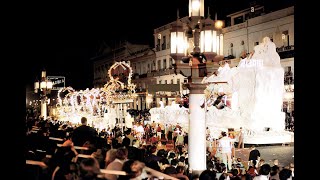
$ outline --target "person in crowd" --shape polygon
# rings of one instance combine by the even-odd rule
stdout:
[[[52,175],[52,180],[67,179],[72,173],[71,168],[76,161],[77,163],[77,157],[78,153],[77,152],[74,148],[73,142],[70,140],[68,140],[64,142],[61,147],[59,147],[53,155],[50,162],[50,169],[53,170]],[[77,175],[77,173],[74,174]]]
[[[232,169],[232,158],[231,156],[233,144],[233,140],[227,136],[227,133],[223,131],[222,133],[221,131],[222,138],[219,139],[218,143],[218,147],[221,153],[222,157],[222,161],[225,165],[226,163],[229,171],[230,170]]]
[[[123,165],[122,171],[124,171],[128,174],[126,175],[120,175],[118,179],[119,180],[126,180],[130,179],[131,180],[135,180],[144,179],[148,177],[146,173],[145,174],[143,170],[145,166],[145,164],[144,163],[136,160],[127,160]]]
[[[253,178],[253,180],[269,180],[271,170],[271,166],[268,164],[263,164],[259,169],[258,175]]]
[[[240,127],[238,134],[238,149],[241,148],[243,149],[244,147],[244,135],[242,127]]]
[[[283,168],[279,173],[279,179],[282,180],[292,180],[293,178],[293,176],[291,175],[293,175],[291,170],[289,169]]]
[[[95,141],[97,137],[97,131],[93,128],[89,126],[87,126],[87,119],[86,117],[82,117],[81,120],[81,124],[83,124],[75,129],[74,130],[72,136],[72,140],[75,146],[83,146],[88,140],[90,143],[91,144],[95,144]]]
[[[98,180],[98,174],[100,173],[100,169],[98,161],[94,158],[84,158],[80,163],[80,171],[79,180]]]
[[[158,165],[158,163],[164,158],[162,157],[157,156],[157,147],[155,145],[151,145],[149,151],[148,149],[147,156],[145,158],[145,162],[148,167],[152,166],[151,168],[161,169],[159,168],[161,167],[155,166],[153,165]]]
[[[175,145],[177,146],[181,146],[184,145],[184,137],[181,131],[180,131],[177,136],[176,139]]]
[[[273,165],[271,168],[270,176],[270,180],[280,180],[279,175],[280,169],[278,165]]]
[[[178,165],[176,168],[176,173],[175,177],[179,179],[188,180],[189,180],[188,176],[186,176],[185,171],[185,170],[184,166]]]
[[[104,167],[103,163],[105,163],[104,159],[105,159],[102,153],[102,149],[97,149],[96,151],[91,154],[93,158],[94,157],[98,162],[100,167],[103,165]]]
[[[119,147],[116,152],[116,156],[115,160],[114,160],[109,164],[108,165],[106,169],[109,170],[116,170],[121,171],[123,167],[124,162],[127,161],[128,154],[128,150],[124,147]],[[110,174],[105,174],[105,178],[107,178],[109,180],[116,180],[118,179],[118,175]]]
[[[249,159],[247,160],[252,161],[254,167],[255,166],[256,166],[258,158],[260,158],[260,153],[258,149],[257,150],[255,146],[253,146],[252,145],[251,150],[249,153]]]
[[[106,154],[105,163],[105,167],[107,167],[110,163],[116,159],[116,155],[117,149],[111,149],[107,151]]]
[[[200,180],[216,180],[216,171],[205,170],[200,174],[199,179]]]
[[[249,166],[245,176],[246,178],[246,180],[252,180],[257,174],[256,175],[256,170],[254,166]]]

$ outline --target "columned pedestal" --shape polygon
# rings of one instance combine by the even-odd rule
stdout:
[[[190,116],[189,123],[188,146],[188,152],[189,156],[188,156],[190,168],[192,170],[192,174],[198,174],[205,170],[206,170],[206,136],[205,109],[200,107],[205,100],[204,90],[206,87],[206,85],[201,83],[189,83],[185,86],[187,86],[190,92],[189,95],[189,106]]]
[[[41,115],[44,119],[45,121],[47,118],[47,107],[46,100],[47,99],[43,98],[41,100]]]

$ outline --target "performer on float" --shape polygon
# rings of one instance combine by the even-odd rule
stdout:
[[[131,131],[131,130],[133,126],[133,120],[134,122],[133,117],[131,117],[130,113],[127,113],[126,117],[125,118],[125,125],[127,130],[130,131]]]

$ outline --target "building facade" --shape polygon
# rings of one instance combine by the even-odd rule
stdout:
[[[134,74],[132,78],[132,82],[134,83],[138,82],[137,87],[138,98],[134,102],[129,104],[129,108],[134,109],[138,108],[139,109],[143,109],[143,103],[140,103],[144,100],[140,98],[142,93],[143,95],[143,90],[140,88],[143,88],[145,93],[145,83],[140,81],[135,80],[144,75],[147,71],[148,63],[146,62],[151,62],[155,59],[155,55],[151,48],[147,45],[135,44],[125,41],[118,44],[112,47],[104,47],[102,52],[101,52],[96,56],[92,58],[94,71],[94,88],[102,88],[108,82],[110,77],[108,77],[108,71],[112,65],[116,62],[124,61],[128,62],[129,61],[132,68]],[[131,63],[132,60],[133,66]]]
[[[220,62],[220,66],[227,62],[232,67],[237,66],[241,58],[253,51],[254,46],[259,44],[265,36],[269,37],[275,44],[277,48],[277,51],[281,58],[280,62],[285,72],[285,77],[284,81],[286,86],[287,93],[284,97],[284,107],[285,111],[292,112],[294,105],[293,91],[294,75],[294,6],[265,14],[263,6],[255,6],[259,13],[251,12],[251,8],[228,15],[231,21],[232,26],[227,27],[222,30],[224,35],[224,55],[226,58]]]
[[[94,58],[94,87],[102,87],[108,80],[107,71],[115,61],[129,61],[134,73],[132,81],[137,87],[138,98],[131,107],[140,110],[149,109],[153,107],[158,107],[161,100],[165,105],[169,105],[187,93],[182,87],[182,84],[188,82],[188,77],[192,76],[192,71],[189,67],[188,63],[183,63],[181,59],[172,56],[171,51],[172,41],[171,32],[175,27],[177,22],[181,23],[182,27],[187,38],[186,54],[192,51],[193,46],[192,29],[190,29],[190,17],[179,18],[175,21],[154,29],[154,47],[151,48],[146,45],[136,45],[125,42],[113,49],[107,47],[102,54]],[[228,63],[232,67],[237,66],[241,59],[245,57],[253,50],[254,46],[259,44],[266,35],[275,43],[281,59],[281,64],[285,71],[285,84],[290,84],[288,91],[293,91],[294,73],[294,7],[290,7],[276,11],[270,12],[265,12],[263,6],[255,5],[255,6],[231,14],[226,17],[230,20],[230,26],[224,27],[217,34],[221,33],[221,42],[217,42],[217,54],[223,57],[218,60],[208,59],[205,64],[203,72],[199,73],[202,77],[209,76],[225,63]],[[293,96],[286,96],[284,106],[290,106],[293,110]],[[208,17],[199,20],[203,28],[212,21],[209,14]],[[177,68],[178,62],[181,65]]]

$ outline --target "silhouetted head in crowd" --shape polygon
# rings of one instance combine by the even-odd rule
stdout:
[[[205,170],[200,174],[199,179],[200,180],[216,180],[216,171]]]
[[[178,160],[176,159],[172,159],[171,161],[171,165],[174,166],[178,165]]]
[[[128,174],[125,176],[119,176],[118,180],[131,179],[136,178],[142,174],[143,169],[145,166],[146,165],[142,162],[135,160],[129,160],[125,162],[124,163],[122,169],[122,170],[126,172]]]
[[[271,170],[270,175],[273,176],[275,175],[280,171],[280,167],[276,165],[275,165],[271,167]]]
[[[168,164],[166,165],[170,165],[169,161],[167,160],[169,159],[163,158],[160,160],[161,165],[162,164],[163,165]]]
[[[238,169],[231,169],[231,174],[234,176],[238,176],[239,172]]]
[[[184,170],[184,166],[177,166],[176,168],[176,172],[179,173],[183,174],[185,169]]]
[[[120,160],[126,160],[128,156],[128,149],[124,147],[120,147],[119,149],[118,147],[116,154],[116,158]]]
[[[220,177],[219,176],[219,180],[228,180],[228,177],[230,180],[229,174],[227,173],[222,173]]]
[[[83,159],[80,163],[80,179],[84,180],[89,180],[96,179],[98,174],[100,173],[100,169],[98,161],[94,158],[85,158],[87,159]]]
[[[168,175],[173,174],[177,174],[176,168],[172,166],[168,166],[170,167],[166,167],[163,173]]]
[[[222,172],[226,171],[226,164],[222,163],[218,164],[216,164],[216,168],[218,172],[222,173]]]
[[[159,151],[158,149],[157,156],[166,158],[167,156],[167,151],[163,150],[165,149],[160,149]]]
[[[83,125],[87,125],[87,118],[86,117],[82,117],[81,120],[81,124]]]
[[[259,173],[261,175],[269,175],[269,174],[271,171],[271,166],[268,164],[262,164],[264,165],[260,166]]]
[[[130,143],[130,139],[127,137],[125,137],[122,142],[122,146],[127,147],[129,147]]]
[[[174,158],[175,158],[175,153],[174,152],[170,152],[169,155],[168,159],[169,157],[169,159]]]
[[[106,152],[105,163],[105,167],[107,167],[114,159],[115,161],[117,149],[111,149]]]
[[[289,169],[283,168],[279,173],[279,179],[282,180],[291,180],[292,178],[292,171]]]
[[[157,148],[156,146],[152,145],[150,148],[150,152],[148,153],[152,154],[156,152]]]

